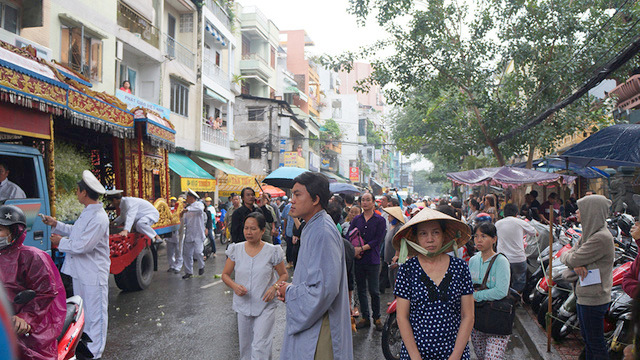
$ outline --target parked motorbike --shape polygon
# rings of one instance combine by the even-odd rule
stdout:
[[[85,323],[83,303],[82,298],[76,295],[67,299],[66,304],[67,311],[61,333],[57,339],[58,343],[58,360],[67,360],[79,358],[84,359],[92,359],[93,355],[87,347],[87,343],[92,341],[83,331]],[[17,294],[14,300],[14,304],[26,304],[35,298],[36,292],[32,290],[24,290]]]
[[[402,346],[402,340],[396,317],[396,311],[397,299],[394,299],[388,307],[386,311],[388,315],[383,328],[382,335],[382,346],[383,354],[386,360],[398,360],[400,357],[400,353]]]
[[[605,316],[605,328],[609,324],[610,333],[605,331],[610,359],[615,360],[622,359],[625,346],[633,342],[633,328],[632,317],[633,299],[619,288],[618,293],[614,300],[612,293],[612,302]]]

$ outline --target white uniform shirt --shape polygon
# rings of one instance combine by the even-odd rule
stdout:
[[[197,201],[186,208],[187,212],[183,216],[183,220],[185,229],[184,238],[184,242],[192,242],[199,241],[204,242],[205,236],[206,213],[204,212],[205,206],[201,201]]]
[[[26,198],[25,192],[16,184],[12,182],[8,179],[6,179],[0,183],[0,201],[11,199],[22,199]]]
[[[110,269],[109,226],[109,219],[101,203],[87,205],[73,225],[65,224],[59,221],[54,229],[54,233],[64,236],[58,245],[58,249],[66,254],[64,263],[61,271],[66,274],[86,285],[108,285],[108,280]]]
[[[525,234],[534,236],[536,232],[532,225],[525,221],[512,216],[508,216],[503,219],[496,222],[495,225],[496,226],[498,239],[497,244],[497,251],[504,254],[506,256],[510,263],[518,263],[525,262],[526,260],[524,241]]]
[[[159,219],[159,211],[148,201],[140,198],[132,197],[122,197],[120,205],[120,214],[114,221],[118,224],[124,223],[124,229],[130,232],[135,222],[146,216],[151,217],[156,223]]]

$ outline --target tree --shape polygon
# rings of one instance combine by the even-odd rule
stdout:
[[[350,0],[351,10],[362,23],[371,14],[375,14],[377,21],[391,34],[391,38],[355,53],[323,58],[324,63],[348,71],[354,61],[360,58],[372,58],[373,74],[358,84],[358,89],[364,91],[372,84],[378,84],[385,88],[387,102],[401,108],[403,119],[398,119],[393,136],[400,149],[427,154],[437,153],[451,162],[471,153],[482,154],[488,147],[499,165],[504,165],[510,156],[527,154],[531,162],[535,148],[548,153],[557,140],[593,125],[602,125],[608,122],[609,102],[598,103],[586,95],[570,106],[548,118],[540,125],[498,144],[495,139],[518,127],[570,93],[635,36],[639,7],[635,2],[623,2],[616,11],[609,0],[580,1],[566,0],[479,0],[474,2],[435,0]],[[625,80],[627,71],[638,64],[635,60],[616,73],[620,80]],[[378,56],[382,50],[392,49],[393,54],[387,57]]]

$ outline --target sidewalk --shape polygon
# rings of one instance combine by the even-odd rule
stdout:
[[[531,354],[533,359],[556,360],[577,360],[584,346],[580,335],[578,331],[574,331],[566,338],[562,342],[558,343],[552,340],[551,352],[547,352],[547,337],[546,332],[538,323],[536,316],[534,316],[529,307],[526,304],[525,307],[517,307],[516,316],[514,326],[521,335],[524,342]]]

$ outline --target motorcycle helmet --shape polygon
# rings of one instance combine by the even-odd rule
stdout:
[[[491,217],[489,214],[482,212],[477,215],[475,219],[476,223],[488,222],[492,222]]]
[[[22,210],[16,206],[10,205],[4,205],[0,207],[0,225],[4,226],[9,228],[11,233],[11,242],[9,242],[4,246],[0,246],[0,248],[6,247],[16,240],[25,228],[26,226],[26,218]]]
[[[206,203],[207,201],[210,202],[212,201],[212,198],[211,197],[206,197],[204,200]]]
[[[282,202],[283,200],[284,202],[288,201],[288,197],[286,196],[282,196],[281,200],[282,198]]]
[[[631,228],[634,224],[634,221],[632,217],[628,215],[624,214],[618,218],[617,223],[618,226],[625,235],[629,235],[630,233]]]

